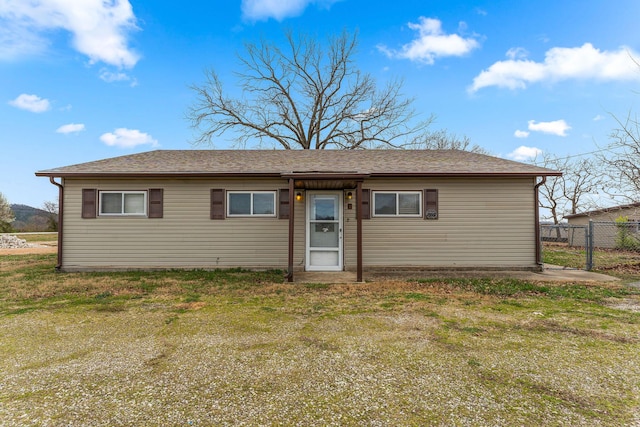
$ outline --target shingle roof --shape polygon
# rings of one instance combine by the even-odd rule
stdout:
[[[35,172],[37,176],[65,177],[98,176],[244,176],[256,175],[269,176],[289,175],[298,173],[313,174],[333,174],[381,176],[482,176],[505,175],[539,176],[560,175],[557,171],[495,157],[458,150],[359,150],[349,151],[327,150],[157,150]]]
[[[580,213],[566,215],[562,218],[572,219],[570,218],[587,217],[602,213],[614,212],[629,209],[640,208],[640,202],[636,202],[629,204],[622,205],[606,208],[598,209]]]

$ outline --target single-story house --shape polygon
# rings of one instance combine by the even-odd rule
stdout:
[[[356,271],[360,281],[364,270],[395,269],[541,269],[537,191],[546,176],[562,174],[557,171],[485,155],[454,150],[158,150],[35,172],[37,176],[48,177],[60,190],[60,211],[58,269],[65,271],[141,269],[216,268],[285,269],[291,281],[295,271]]]
[[[581,213],[566,215],[564,217],[570,225],[588,225],[589,221],[599,221],[612,222],[621,217],[626,217],[631,222],[636,222],[640,221],[640,202],[594,210]]]
[[[629,246],[629,242],[635,242],[635,246],[640,245],[640,202],[593,210],[564,216],[570,226],[576,235],[576,227],[587,227],[591,221],[592,224],[592,239],[594,247],[603,248],[625,248],[625,246]],[[569,243],[575,246],[584,246],[584,232],[578,229],[577,235],[573,238],[569,238]],[[615,221],[621,217],[627,219],[627,224],[624,225],[620,224],[616,225]]]

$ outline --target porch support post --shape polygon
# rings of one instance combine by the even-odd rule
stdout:
[[[357,219],[357,282],[363,282],[363,266],[362,243],[362,182],[358,180],[356,189],[357,207],[356,213]]]
[[[289,177],[289,219],[288,242],[288,271],[287,278],[288,282],[293,282],[294,247],[294,206],[295,208],[294,179]]]

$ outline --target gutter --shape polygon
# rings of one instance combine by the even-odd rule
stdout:
[[[402,178],[456,177],[463,178],[518,177],[525,178],[541,176],[539,172],[475,172],[453,171],[431,172],[347,172],[341,173],[316,171],[306,172],[185,172],[70,172],[52,170],[48,171],[39,171],[34,174],[39,177],[84,178],[202,178],[244,178],[248,177],[271,178],[292,178],[302,179],[306,178],[325,179],[339,178],[344,179],[371,178],[387,178],[391,177]],[[544,176],[562,176],[561,172],[549,172]]]
[[[55,181],[53,176],[50,176],[49,179],[52,184],[58,187],[59,191],[58,202],[58,240],[57,263],[55,270],[59,272],[62,266],[63,242],[63,222],[64,191],[64,187],[62,184]]]
[[[542,176],[542,180],[534,186],[535,220],[535,236],[536,264],[542,269],[544,264],[542,260],[542,249],[540,231],[539,206],[539,187],[546,182],[546,176]]]

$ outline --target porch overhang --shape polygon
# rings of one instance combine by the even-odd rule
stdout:
[[[356,230],[357,266],[357,282],[363,281],[362,231],[362,182],[371,174],[348,171],[322,172],[305,171],[307,172],[293,172],[280,175],[289,181],[289,205],[290,209],[289,218],[288,257],[288,267],[287,278],[289,282],[293,282],[294,248],[294,232],[295,228],[294,219],[295,218],[294,211],[295,203],[294,198],[295,190],[333,190],[356,189],[356,215],[357,223]]]
[[[294,189],[323,190],[353,189],[357,187],[357,183],[362,181],[371,175],[367,173],[359,173],[351,171],[343,172],[317,172],[310,171],[306,172],[294,172],[282,174],[282,177],[286,179],[292,179],[294,184]]]

